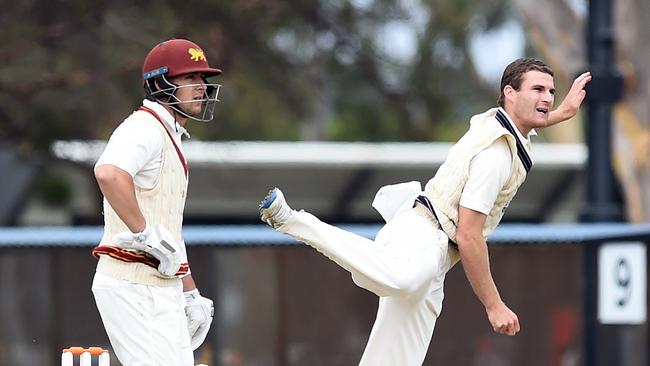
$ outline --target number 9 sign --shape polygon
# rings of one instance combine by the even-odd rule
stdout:
[[[600,246],[598,257],[599,278],[598,309],[598,319],[603,324],[641,324],[645,322],[646,316],[646,249],[644,243],[607,243]]]

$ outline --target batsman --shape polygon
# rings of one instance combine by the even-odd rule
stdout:
[[[498,225],[506,208],[525,179],[533,164],[531,140],[536,130],[564,121],[575,115],[585,96],[584,86],[592,79],[589,73],[584,73],[575,80],[566,98],[556,110],[552,110],[555,94],[552,69],[542,62],[532,59],[518,59],[508,65],[502,76],[498,106],[471,117],[469,131],[451,148],[446,160],[422,190],[419,182],[402,183],[381,188],[373,203],[387,222],[373,241],[327,224],[307,212],[292,210],[279,189],[274,188],[260,204],[261,219],[277,230],[311,246],[350,272],[355,283],[379,296],[377,316],[359,364],[363,366],[420,366],[424,361],[436,321],[442,310],[444,278],[447,273],[459,260],[476,295],[483,305],[489,322],[495,332],[512,336],[520,331],[519,318],[502,299],[491,275],[486,238]]]
[[[92,287],[96,303],[114,352],[124,366],[194,366],[193,353],[205,340],[213,318],[213,301],[200,295],[192,277],[182,233],[183,214],[188,184],[189,173],[181,139],[183,135],[189,136],[184,127],[188,120],[211,121],[221,85],[212,83],[206,79],[221,74],[221,70],[210,67],[203,51],[197,44],[185,39],[172,39],[154,46],[144,60],[142,75],[145,98],[140,106],[115,129],[95,166],[95,176],[103,196],[104,232],[100,244],[92,250],[98,261]]]

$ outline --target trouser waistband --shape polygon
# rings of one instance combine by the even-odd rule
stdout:
[[[432,219],[440,230],[442,230],[442,227],[432,204],[426,196],[420,195],[416,199],[412,207],[419,211],[424,213]],[[448,244],[458,250],[458,245],[450,239],[448,239]]]

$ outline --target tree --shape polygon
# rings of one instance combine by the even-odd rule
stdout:
[[[213,1],[188,4],[170,1],[136,3],[119,0],[92,2],[7,2],[0,17],[3,27],[0,50],[3,66],[0,72],[0,119],[4,126],[2,138],[19,142],[25,149],[46,151],[53,139],[104,138],[139,103],[141,63],[148,50],[157,42],[173,37],[188,37],[205,47],[210,62],[224,69],[222,96],[215,127],[191,126],[193,133],[201,139],[316,139],[411,140],[452,139],[445,130],[459,120],[465,122],[472,106],[491,104],[494,96],[478,78],[468,53],[468,32],[473,21],[478,31],[496,26],[506,17],[505,1],[381,0],[365,2],[353,1]],[[413,36],[406,42],[389,38],[391,30],[397,28]],[[411,56],[405,57],[394,50],[406,48],[411,41]]]
[[[48,171],[49,148],[53,140],[86,139],[106,139],[117,125],[138,106],[143,95],[141,84],[141,66],[146,53],[158,42],[174,37],[192,39],[204,48],[210,62],[225,71],[217,80],[223,84],[214,122],[208,124],[188,123],[193,138],[208,140],[276,140],[435,141],[454,140],[467,129],[467,120],[471,114],[493,105],[499,93],[478,77],[469,49],[470,35],[497,27],[510,16],[506,0],[379,0],[203,1],[190,4],[176,1],[136,2],[123,0],[86,2],[37,0],[25,2],[5,1],[0,16],[0,59],[3,65],[0,71],[0,143],[10,141],[13,149],[44,162],[45,172],[56,179],[56,172]]]

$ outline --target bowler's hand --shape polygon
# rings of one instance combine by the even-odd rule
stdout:
[[[508,335],[513,336],[520,331],[520,324],[517,315],[506,306],[503,302],[501,302],[490,308],[485,308],[490,322],[495,332]]]
[[[569,119],[575,116],[586,96],[586,92],[584,89],[589,81],[592,79],[590,72],[585,72],[575,79],[570,90],[565,98],[556,110],[552,111],[549,117],[549,126]]]

